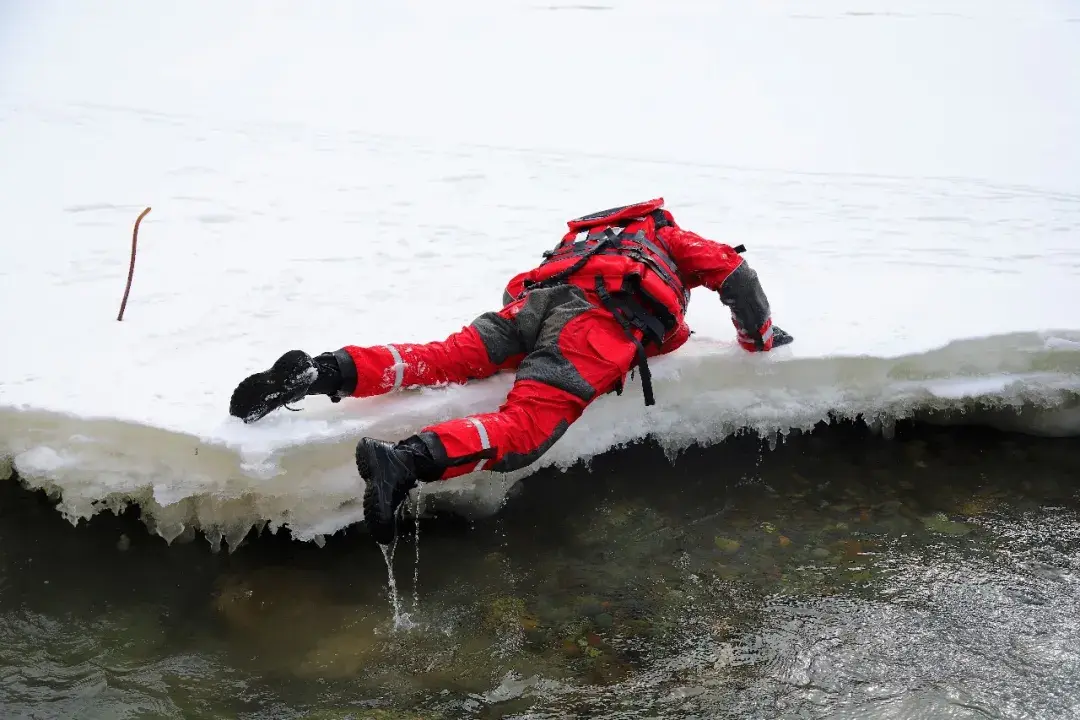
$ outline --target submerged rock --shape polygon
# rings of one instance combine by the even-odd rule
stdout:
[[[952,521],[943,513],[938,512],[932,515],[923,517],[922,520],[927,529],[932,532],[953,536],[962,536],[971,532],[973,528],[969,525],[961,522]]]
[[[484,623],[487,628],[495,630],[520,627],[530,629],[537,627],[537,620],[527,613],[524,600],[516,597],[500,597],[494,599],[488,604],[485,615]]]
[[[715,545],[722,551],[726,553],[733,553],[739,550],[741,546],[740,542],[734,539],[718,536],[714,538]]]

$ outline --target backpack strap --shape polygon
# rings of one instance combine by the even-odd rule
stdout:
[[[646,342],[662,342],[664,332],[662,324],[633,299],[632,293],[618,292],[614,296],[607,290],[602,276],[597,275],[595,281],[595,290],[603,306],[610,311],[619,323],[627,336],[635,346],[636,355],[633,367],[640,369],[645,406],[655,405],[655,401],[651,379],[651,374],[644,345],[635,335],[633,329],[640,329]],[[621,381],[617,387],[617,392],[621,394],[622,386]]]

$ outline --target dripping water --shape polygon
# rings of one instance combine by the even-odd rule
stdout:
[[[414,515],[414,540],[415,556],[413,574],[413,612],[417,611],[419,599],[418,586],[420,556],[419,551],[420,529],[420,518],[422,510],[422,493],[423,483],[418,483],[416,498],[416,505]]]
[[[388,592],[393,613],[393,630],[408,630],[414,628],[416,624],[412,619],[410,614],[403,612],[393,567],[393,559],[398,541],[396,537],[389,545],[379,544],[386,564],[388,575]]]

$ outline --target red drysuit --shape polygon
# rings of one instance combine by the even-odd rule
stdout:
[[[539,267],[514,277],[507,286],[502,310],[485,313],[444,341],[421,344],[404,343],[372,347],[344,346],[357,369],[352,397],[370,397],[409,387],[456,383],[488,377],[501,370],[516,370],[516,381],[499,410],[427,426],[419,434],[443,472],[444,479],[480,470],[511,471],[532,463],[551,447],[596,397],[621,388],[624,377],[635,365],[641,369],[648,405],[652,401],[645,356],[669,353],[685,343],[690,334],[684,316],[691,288],[704,286],[718,293],[731,312],[740,344],[748,351],[769,351],[773,345],[770,309],[757,277],[734,247],[704,238],[679,227],[661,199],[601,212],[568,222],[569,232]]]

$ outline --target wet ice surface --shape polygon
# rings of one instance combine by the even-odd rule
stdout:
[[[41,500],[4,485],[0,514],[0,700],[7,717],[332,717],[365,717],[360,710],[386,710],[376,717],[877,718],[1080,717],[1078,590],[1080,523],[1075,483],[1080,467],[1075,441],[901,426],[891,442],[847,427],[791,440],[771,452],[749,438],[683,456],[672,469],[657,450],[642,447],[596,460],[591,471],[543,472],[526,480],[500,516],[473,526],[446,518],[421,523],[418,567],[411,530],[397,545],[394,561],[401,604],[414,628],[395,632],[383,556],[360,530],[335,538],[323,549],[269,537],[249,542],[232,555],[211,555],[202,542],[171,546],[146,535],[138,522],[98,521],[74,530]]]

